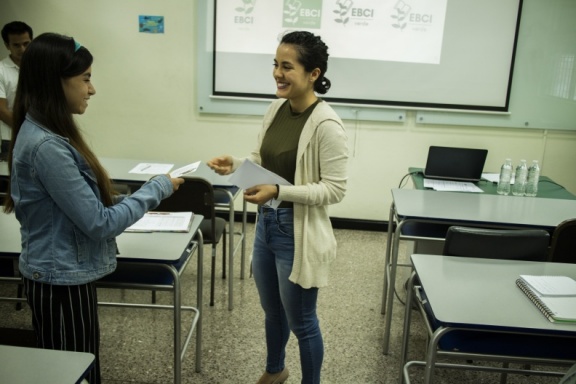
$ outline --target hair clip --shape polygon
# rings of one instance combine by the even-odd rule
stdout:
[[[75,45],[75,47],[74,51],[77,52],[82,46],[81,44],[76,41],[74,41]]]

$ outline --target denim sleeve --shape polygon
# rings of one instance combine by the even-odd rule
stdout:
[[[155,177],[146,183],[134,194],[124,198],[116,204],[110,207],[105,207],[101,201],[96,181],[92,171],[82,157],[66,142],[59,140],[46,140],[37,147],[33,159],[33,176],[51,198],[55,206],[53,209],[58,209],[76,226],[88,237],[95,240],[101,240],[117,236],[143,216],[145,212],[156,207],[162,199],[171,195],[173,191],[172,183],[168,177],[164,175]]]

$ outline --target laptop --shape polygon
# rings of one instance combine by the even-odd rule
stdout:
[[[475,182],[480,181],[488,151],[485,149],[477,149],[434,146],[430,146],[424,173],[424,178],[434,179]]]

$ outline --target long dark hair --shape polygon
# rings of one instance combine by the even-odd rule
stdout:
[[[305,31],[295,31],[286,33],[282,37],[280,43],[294,45],[299,54],[299,61],[303,66],[307,72],[311,72],[316,68],[320,69],[320,75],[314,84],[314,91],[320,94],[324,94],[331,88],[331,83],[329,79],[324,76],[327,70],[329,53],[327,45],[322,41],[320,37]]]
[[[44,33],[33,40],[28,46],[23,55],[19,73],[19,79],[13,109],[13,124],[8,163],[11,171],[13,156],[13,149],[17,139],[20,128],[28,114],[41,124],[56,134],[68,138],[70,143],[84,158],[96,176],[103,204],[107,206],[113,205],[112,195],[113,188],[106,172],[95,155],[84,140],[68,107],[62,84],[62,80],[83,74],[92,64],[93,58],[89,51],[75,42],[73,38],[53,33]],[[9,192],[5,200],[4,212],[13,212],[14,204]]]

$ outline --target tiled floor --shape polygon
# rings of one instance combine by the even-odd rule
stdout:
[[[339,246],[339,255],[333,267],[330,286],[320,290],[319,312],[325,345],[325,358],[322,375],[323,384],[370,384],[397,383],[400,369],[398,360],[404,307],[397,301],[394,308],[390,355],[382,355],[384,319],[380,312],[386,233],[378,232],[335,230]],[[192,343],[183,362],[182,383],[255,383],[264,368],[265,353],[263,317],[253,279],[239,279],[239,265],[234,276],[235,310],[229,311],[227,305],[227,280],[218,279],[216,286],[216,306],[208,307],[209,284],[210,248],[206,245],[205,252],[204,306],[201,310],[204,321],[202,373],[195,373],[195,349]],[[136,383],[141,384],[163,384],[172,382],[172,320],[170,312],[141,309],[104,308],[100,309],[102,374],[104,384]],[[436,383],[440,384],[483,383],[499,383],[499,375],[439,370]],[[29,309],[16,312],[12,303],[0,303],[0,327],[29,327]],[[196,294],[196,263],[191,263],[185,273],[183,291],[185,304],[194,305]],[[149,300],[151,293],[110,290],[100,290],[100,300]],[[297,343],[293,337],[288,344],[287,363],[291,375],[287,383],[300,383]],[[413,316],[414,322],[410,358],[421,358],[425,340],[418,316]],[[513,375],[507,381],[511,384],[539,383],[550,384],[560,381],[554,378],[528,377]],[[407,268],[401,268],[397,286],[400,298],[404,296],[402,288],[408,273]],[[412,383],[421,383],[421,368],[412,370]],[[158,292],[159,302],[169,302],[170,294]],[[1,291],[15,290],[13,286],[0,286]],[[249,224],[249,239],[253,238],[253,226]],[[251,247],[249,240],[247,254]]]

